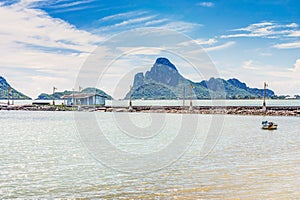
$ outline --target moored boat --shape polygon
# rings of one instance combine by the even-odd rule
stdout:
[[[273,130],[277,129],[277,127],[278,125],[272,122],[267,121],[263,121],[262,124],[262,129],[269,130]]]

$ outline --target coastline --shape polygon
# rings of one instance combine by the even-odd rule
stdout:
[[[266,111],[263,111],[261,106],[193,106],[191,111],[188,106],[182,107],[184,106],[133,106],[129,109],[128,107],[120,106],[104,106],[100,107],[90,106],[65,106],[59,105],[55,106],[51,105],[44,106],[26,105],[8,105],[10,106],[0,104],[0,110],[30,111],[69,111],[102,112],[130,112],[153,113],[163,113],[186,114],[215,114],[238,115],[254,115],[281,116],[295,116],[300,117],[300,106],[269,106]]]
[[[188,106],[183,107],[181,106],[133,106],[131,110],[127,108],[121,107],[110,107],[106,109],[106,112],[132,112],[155,113],[163,113],[186,114],[214,114],[237,115],[259,115],[264,116],[262,115],[273,116],[295,116],[300,117],[300,106],[276,106],[268,107],[266,112],[263,111],[261,106],[193,106],[193,110],[189,110]]]

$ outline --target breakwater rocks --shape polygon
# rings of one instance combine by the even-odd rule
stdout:
[[[17,106],[9,105],[11,106],[4,105],[0,105],[0,110],[13,110],[36,111],[75,111],[98,112],[133,112],[156,113],[167,113],[190,114],[219,114],[242,115],[258,115],[281,116],[300,116],[300,106],[279,106],[267,107],[267,111],[263,111],[260,106],[195,106],[190,109],[189,107],[175,106],[134,106],[130,109],[127,107],[115,107],[105,106],[101,107],[87,106],[57,106],[49,105],[45,106],[27,105]]]
[[[57,106],[49,105],[42,106],[30,105],[0,105],[0,110],[11,110],[28,111],[73,111],[77,109],[74,107],[60,106],[62,105]]]
[[[260,106],[212,106],[195,106],[190,109],[189,107],[175,106],[134,106],[130,109],[123,107],[106,107],[106,112],[133,112],[156,113],[169,113],[192,114],[219,114],[242,115],[258,115],[281,116],[300,116],[300,107],[295,106],[289,107],[278,106],[274,107],[267,107],[267,111],[263,111]]]

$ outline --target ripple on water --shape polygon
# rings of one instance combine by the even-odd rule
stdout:
[[[0,195],[3,199],[20,198],[110,198],[141,198],[192,199],[197,198],[226,199],[230,198],[251,199],[292,199],[300,195],[298,188],[300,188],[300,149],[299,145],[300,141],[300,118],[290,117],[272,117],[279,125],[279,129],[272,132],[261,131],[260,127],[261,117],[253,116],[227,116],[219,141],[213,150],[208,156],[202,159],[200,152],[204,137],[200,134],[207,125],[200,126],[196,141],[183,157],[172,165],[154,173],[146,174],[124,174],[105,167],[93,159],[79,139],[71,112],[0,112]],[[125,144],[120,148],[125,148],[129,143],[131,152],[143,145],[132,141],[122,141],[123,137],[117,139]],[[105,122],[108,129],[113,119],[106,113],[98,116],[98,120]],[[199,120],[206,120],[208,116],[202,115]],[[148,117],[143,117],[139,123],[143,125],[142,119],[147,121]],[[167,142],[170,138],[164,138]]]

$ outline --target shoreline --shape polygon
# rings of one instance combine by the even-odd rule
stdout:
[[[267,107],[267,111],[263,111],[261,106],[193,106],[193,110],[189,110],[188,106],[182,107],[184,106],[132,106],[131,110],[127,107],[119,106],[120,107],[104,106],[100,107],[88,106],[63,106],[59,105],[55,106],[51,105],[44,106],[28,105],[8,105],[10,106],[0,104],[0,110],[30,111],[67,111],[100,112],[129,112],[152,113],[163,113],[186,114],[214,114],[237,115],[257,115],[264,116],[262,115],[273,116],[295,116],[300,117],[300,106],[271,106]]]

